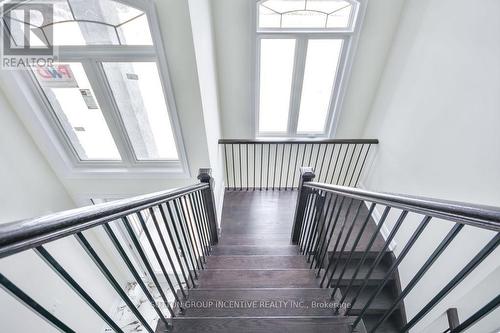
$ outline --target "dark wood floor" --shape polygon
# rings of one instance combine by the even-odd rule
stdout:
[[[188,298],[184,304],[185,312],[173,319],[173,332],[211,332],[230,333],[317,332],[349,332],[353,317],[334,316],[328,290],[319,288],[319,280],[309,268],[305,257],[300,255],[297,246],[290,244],[291,232],[296,201],[297,191],[226,191],[222,215],[221,234],[218,245],[214,247],[211,256],[207,258],[207,269],[200,272],[197,288],[189,291]],[[364,332],[364,326],[360,324],[355,332]],[[384,243],[377,239],[375,247],[379,248]],[[164,328],[160,322],[156,332],[161,332]],[[379,277],[384,273],[376,271],[375,276]]]

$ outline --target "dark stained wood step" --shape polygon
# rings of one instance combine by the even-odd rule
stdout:
[[[259,245],[261,246],[247,245],[217,245],[213,250],[212,255],[216,256],[219,255],[298,255],[298,250],[297,246],[292,245],[278,246],[267,246]]]
[[[172,332],[193,333],[296,333],[323,333],[327,332],[336,333],[350,333],[350,325],[354,319],[338,316],[329,318],[321,317],[297,317],[293,318],[287,317],[261,318],[262,317],[248,318],[185,318],[187,319],[178,318],[174,319]],[[156,332],[163,332],[164,327],[160,320]]]
[[[369,306],[366,313],[369,314],[374,314],[382,315],[390,308],[394,301],[394,297],[389,287],[384,287],[382,290]],[[376,290],[377,286],[367,286],[360,294],[350,312],[350,314],[354,315],[358,315],[366,304],[368,300]],[[345,302],[350,303],[358,291],[358,286],[350,290],[346,298]],[[340,288],[342,292],[344,288]]]
[[[240,270],[208,269],[200,272],[199,284],[199,288],[209,289],[216,288],[304,288],[314,288],[318,287],[318,281],[315,277],[313,272],[307,269],[301,270]]]
[[[306,259],[302,256],[288,256],[290,255],[282,256],[261,256],[251,255],[249,256],[240,255],[236,256],[209,256],[207,259],[207,268],[210,269],[305,269],[309,267],[306,262]]]
[[[219,245],[262,245],[266,244],[273,245],[291,245],[290,235],[289,233],[283,234],[271,234],[265,235],[259,234],[253,235],[229,234],[224,233],[219,240]]]
[[[330,300],[328,292],[324,289],[314,288],[306,288],[298,289],[292,288],[270,289],[220,289],[202,290],[194,289],[189,291],[188,299],[183,303],[185,310],[184,317],[242,317],[249,316],[258,317],[281,316],[331,316],[334,311],[335,304]]]

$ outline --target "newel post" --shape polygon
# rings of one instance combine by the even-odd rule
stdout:
[[[218,244],[218,227],[217,220],[216,207],[214,193],[214,182],[212,177],[210,168],[200,168],[198,178],[201,183],[205,183],[209,184],[209,188],[202,191],[203,199],[206,206],[211,237],[211,241],[212,245]]]
[[[315,177],[314,173],[313,168],[309,167],[300,167],[300,175],[299,186],[298,188],[299,192],[297,198],[297,202],[295,211],[294,220],[292,231],[292,244],[297,244],[298,242],[303,221],[306,207],[307,197],[312,191],[309,187],[303,187],[304,183],[312,181]]]

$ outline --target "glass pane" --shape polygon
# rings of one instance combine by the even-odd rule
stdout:
[[[352,10],[352,6],[348,6],[343,8],[336,11],[328,16],[327,27],[330,28],[339,28],[348,27],[350,22],[351,14]]]
[[[281,13],[297,10],[301,10],[305,9],[306,0],[267,0],[267,1],[263,1],[262,0],[261,5],[266,7],[274,11]]]
[[[102,64],[114,97],[138,160],[178,160],[178,155],[167,107],[157,66],[155,62],[111,62]]]
[[[115,26],[132,19],[137,16],[143,14],[143,12],[135,8],[115,1],[105,0],[69,0],[71,8],[76,20],[87,20],[101,22]]]
[[[282,28],[325,28],[327,15],[326,14],[314,11],[295,11],[282,15]]]
[[[259,132],[286,132],[287,130],[292,79],[294,62],[295,44],[295,39],[261,39],[261,45],[260,68],[260,92],[259,115]]]
[[[44,28],[44,30],[48,35],[52,34],[53,38],[53,45],[59,46],[66,45],[118,45],[119,42],[116,30],[112,27],[96,23],[82,22],[71,21],[69,22],[55,23],[54,25],[50,25]]]
[[[341,53],[342,45],[342,40],[326,40],[309,40],[308,45],[305,68],[297,131],[300,133],[313,133],[324,132],[332,93],[336,77],[337,69]]]
[[[121,160],[118,150],[102,113],[84,69],[81,63],[58,63],[51,67],[38,67],[33,69],[36,77],[47,97],[61,125],[81,160]]]
[[[281,15],[271,10],[266,7],[261,5],[260,7],[259,5],[259,27],[264,28],[279,28],[281,25]]]
[[[153,45],[152,37],[150,33],[148,21],[146,15],[143,15],[124,24],[117,28],[118,33],[120,38],[120,42],[125,45]]]

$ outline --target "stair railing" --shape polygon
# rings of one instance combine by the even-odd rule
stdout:
[[[388,252],[396,234],[409,215],[419,223],[406,244],[398,244],[401,249],[380,283],[364,304],[353,325],[353,330],[361,322],[369,307],[395,273],[399,266],[430,223],[444,223],[440,220],[453,222],[453,226],[400,293],[397,298],[369,332],[376,332],[395,310],[403,306],[402,302],[445,251],[466,225],[492,231],[492,237],[482,249],[469,261],[463,267],[415,316],[402,325],[400,332],[407,332],[419,322],[490,255],[500,244],[500,208],[411,196],[375,192],[349,187],[313,182],[315,176],[312,167],[300,167],[301,178],[292,233],[292,243],[298,244],[300,250],[321,280],[321,287],[331,288],[331,298],[337,304],[344,304],[348,300],[350,304],[343,314],[350,315],[354,305],[360,301],[359,296],[366,287],[370,277],[374,270]],[[449,330],[454,333],[466,330],[500,305],[500,295],[495,297],[458,326]],[[367,272],[362,274],[360,270],[382,229],[387,227],[391,218],[395,219],[390,231],[383,241],[383,245]],[[346,270],[355,252],[360,259],[349,280],[346,276]],[[369,221],[377,223],[372,234],[366,232]],[[358,276],[362,281],[361,286],[355,290],[354,283]],[[362,237],[369,240],[365,247],[361,247],[360,241]],[[382,208],[380,216],[375,217],[375,208]],[[340,282],[347,279],[346,287],[340,290]],[[341,312],[339,306],[335,312]]]
[[[261,139],[254,140],[236,139],[220,139],[219,143],[225,164],[225,186],[227,190],[297,190],[300,179],[298,170],[301,165],[313,165],[317,173],[317,179],[322,182],[356,187],[368,157],[373,146],[378,144],[378,140],[374,139],[272,139],[267,140]]]
[[[114,332],[123,332],[123,328],[112,317],[77,281],[77,277],[71,275],[55,258],[46,247],[47,244],[66,237],[74,237],[92,260],[103,276],[147,332],[154,333],[155,329],[146,319],[113,274],[85,234],[90,230],[102,228],[114,247],[123,262],[150,303],[159,319],[166,327],[170,328],[169,318],[177,316],[168,298],[174,299],[179,311],[183,311],[181,297],[186,297],[186,289],[195,288],[199,270],[205,269],[206,257],[210,255],[212,246],[218,242],[217,227],[212,180],[210,169],[200,169],[199,184],[177,189],[164,191],[57,213],[41,217],[0,225],[0,259],[25,251],[34,250],[45,262]],[[0,286],[20,302],[61,331],[66,332],[75,332],[64,320],[55,316],[38,301],[20,288],[4,274],[0,272]],[[124,228],[133,245],[133,252],[147,272],[159,296],[155,300],[152,291],[141,278],[138,267],[134,265],[127,245],[119,239],[119,227]],[[161,285],[153,268],[153,261],[162,269],[159,275],[165,279],[168,289]],[[147,255],[146,244],[153,254]],[[8,315],[8,309],[2,309],[3,315]],[[162,309],[159,302],[163,302],[166,309]],[[152,238],[160,239],[156,244]]]

